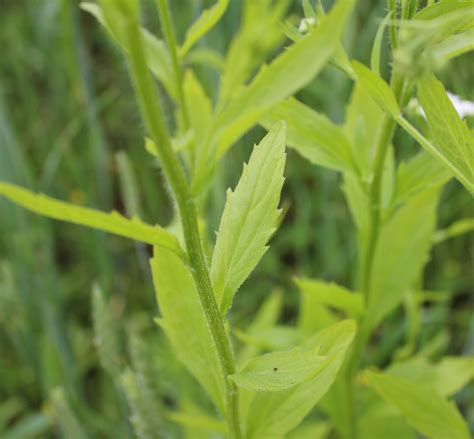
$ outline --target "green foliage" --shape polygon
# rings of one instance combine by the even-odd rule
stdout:
[[[286,120],[288,124],[287,144],[314,164],[327,167],[334,170],[345,171],[353,169],[351,145],[341,128],[332,122],[326,117],[293,98],[291,98],[274,107],[260,122],[267,130],[279,120]]]
[[[267,249],[267,242],[275,231],[278,218],[281,212],[278,208],[283,181],[283,174],[285,162],[285,156],[284,149],[285,145],[286,127],[284,123],[277,124],[254,150],[234,191],[228,190],[227,199],[218,233],[211,266],[211,277],[217,300],[223,314],[227,312],[231,305],[235,293],[257,264]]]
[[[151,262],[153,275],[161,317],[158,323],[168,337],[179,359],[190,371],[203,386],[220,410],[224,410],[225,382],[222,373],[217,351],[205,316],[193,278],[189,270],[179,258],[169,251],[162,251],[156,250]]]
[[[246,365],[239,373],[229,376],[239,387],[258,392],[263,391],[267,392],[284,390],[304,382],[308,381],[319,373],[328,363],[327,358],[323,356],[319,356],[319,348],[305,351],[299,348],[289,351],[269,353],[251,360]]]
[[[210,9],[204,10],[195,22],[188,28],[183,45],[180,49],[180,55],[183,56],[191,49],[194,44],[215,26],[225,12],[229,3],[229,0],[218,0]]]
[[[444,162],[454,173],[456,177],[471,193],[474,192],[474,139],[466,123],[461,120],[453,105],[447,96],[443,85],[432,75],[417,81],[418,97],[426,115],[431,131],[435,145],[441,156]]]
[[[347,320],[325,329],[315,334],[302,344],[304,350],[317,349],[320,355],[328,358],[328,364],[320,369],[320,373],[307,381],[279,392],[261,392],[254,394],[248,403],[249,407],[242,413],[247,413],[246,428],[246,437],[253,438],[262,438],[281,437],[300,423],[305,416],[324,395],[328,390],[335,379],[344,359],[344,355],[354,336],[355,330],[355,325],[353,321]]]
[[[398,408],[409,424],[416,428],[419,432],[435,439],[448,438],[446,437],[467,438],[470,436],[466,425],[463,420],[461,415],[454,404],[441,397],[437,391],[430,386],[385,374],[370,372],[366,372],[366,376],[370,385],[386,400],[391,404]]]
[[[427,261],[436,222],[436,208],[438,200],[438,190],[430,190],[411,198],[409,202],[397,211],[391,219],[382,228],[374,257],[372,274],[370,280],[370,285],[368,305],[368,316],[369,326],[376,326],[393,308],[399,304],[405,292],[416,280],[421,275],[421,271]],[[421,224],[419,218],[423,218]]]
[[[459,115],[454,90],[466,101],[471,97],[467,72],[471,56],[474,4],[471,0],[361,2],[334,0],[327,15],[321,1],[257,0],[192,2],[109,0],[80,4],[95,20],[82,19],[74,2],[53,0],[44,4],[5,5],[0,40],[6,56],[0,58],[0,425],[1,438],[63,437],[284,439],[327,438],[468,438],[471,421],[473,366],[470,311],[472,221],[469,209],[474,188],[472,118]],[[11,202],[37,214],[129,238],[135,243],[40,220],[13,206]],[[23,186],[55,194],[71,203],[31,192]],[[126,59],[130,74],[128,83],[119,55]],[[392,44],[383,42],[386,27]],[[102,206],[106,213],[84,205]]]
[[[104,231],[128,238],[169,249],[177,253],[180,253],[179,245],[175,237],[159,226],[151,226],[142,222],[139,218],[135,217],[130,220],[124,217],[117,212],[108,213],[104,213],[94,209],[77,206],[48,197],[42,194],[36,194],[20,187],[7,183],[0,183],[0,195],[31,211],[57,220],[66,221]]]

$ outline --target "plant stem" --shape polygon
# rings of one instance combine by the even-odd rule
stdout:
[[[157,0],[157,4],[164,35],[170,54],[175,80],[175,86],[177,94],[178,104],[182,118],[184,133],[190,128],[189,114],[185,98],[182,83],[183,85],[183,75],[180,60],[178,54],[177,44],[169,6],[167,0]]]
[[[147,126],[157,146],[159,157],[164,174],[169,183],[176,202],[181,222],[189,260],[201,303],[217,349],[226,386],[226,414],[230,438],[237,439],[241,438],[238,414],[238,395],[236,386],[226,378],[235,372],[235,364],[232,348],[224,326],[213,290],[206,261],[203,250],[198,228],[196,207],[190,192],[189,184],[182,165],[172,149],[168,130],[164,122],[151,75],[147,68],[140,30],[137,23],[129,20],[128,27],[129,60],[141,110]]]
[[[346,363],[345,376],[345,391],[349,401],[349,411],[347,415],[351,426],[350,430],[352,439],[357,437],[355,406],[355,381],[357,369],[361,358],[370,336],[370,330],[366,318],[368,309],[370,305],[370,281],[373,269],[373,264],[377,243],[379,238],[381,222],[382,188],[383,174],[387,151],[392,140],[395,130],[396,122],[391,115],[385,114],[383,118],[376,147],[373,169],[373,178],[369,188],[369,218],[367,242],[365,248],[365,253],[361,254],[361,261],[359,277],[359,289],[363,293],[366,310],[359,320],[359,329],[356,336],[349,356]],[[398,102],[404,100],[404,81],[397,71],[393,71],[391,81],[391,85]]]

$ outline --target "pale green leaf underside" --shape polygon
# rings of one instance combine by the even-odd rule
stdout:
[[[307,350],[319,348],[319,353],[331,360],[314,378],[285,390],[277,392],[257,392],[250,404],[246,426],[246,438],[251,439],[265,439],[285,437],[286,433],[298,425],[308,413],[330,388],[343,362],[346,350],[352,341],[356,328],[354,321],[346,320],[325,329],[315,334],[302,345],[300,349]]]
[[[456,110],[447,95],[441,82],[436,79],[434,75],[429,75],[417,82],[418,98],[425,112],[433,137],[433,142],[438,151],[444,158],[448,162],[456,177],[471,193],[474,192],[474,142],[473,137],[468,128],[466,123],[461,120]]]
[[[128,219],[117,212],[105,213],[94,209],[78,206],[51,198],[42,194],[37,194],[10,183],[0,182],[0,195],[28,210],[47,217],[89,227],[156,246],[166,248],[177,254],[182,254],[177,240],[174,236],[158,225],[152,226],[144,223],[136,217]]]
[[[344,132],[342,127],[337,126],[325,116],[315,111],[292,97],[272,108],[259,122],[268,129],[279,120],[286,120],[288,124],[287,144],[314,164],[340,171],[350,171],[354,169],[352,158],[351,144]]]
[[[218,0],[211,8],[204,10],[198,18],[187,30],[184,43],[180,49],[180,55],[183,56],[191,49],[193,45],[216,25],[225,12],[229,3],[229,0]]]
[[[421,433],[433,439],[445,439],[449,438],[464,439],[469,439],[470,435],[467,427],[455,405],[444,398],[428,384],[422,384],[402,378],[380,373],[367,372],[366,376],[371,387],[384,399],[398,408],[409,424]]]
[[[294,349],[289,351],[268,353],[255,358],[249,361],[243,369],[239,373],[229,376],[238,386],[254,391],[278,391],[287,389],[310,379],[318,373],[322,368],[328,364],[327,357],[319,355],[319,348],[306,351],[299,349]]]
[[[223,414],[224,406],[225,384],[217,350],[199,298],[198,292],[192,275],[181,259],[171,252],[167,250],[156,248],[151,263],[153,277],[158,303],[162,318],[159,322],[169,339],[178,358],[207,391],[216,405]]]
[[[278,206],[284,178],[286,126],[283,122],[276,125],[254,149],[248,163],[244,168],[242,175],[234,191],[229,190],[227,194],[227,200],[221,220],[211,265],[211,277],[217,299],[222,313],[226,312],[231,305],[235,292],[253,270],[267,249],[267,243],[270,237],[274,233],[279,214]]]
[[[385,111],[390,114],[395,118],[400,117],[400,111],[394,93],[388,84],[378,75],[362,64],[353,60],[352,65],[357,75],[357,79],[369,94],[374,101]]]
[[[334,283],[330,283],[306,278],[297,278],[295,281],[300,290],[312,295],[321,303],[345,312],[351,317],[356,317],[362,314],[364,308],[362,296],[358,293],[354,293]]]

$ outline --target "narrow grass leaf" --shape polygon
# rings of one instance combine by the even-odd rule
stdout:
[[[128,219],[117,212],[106,213],[90,208],[77,206],[40,194],[35,193],[10,183],[0,182],[0,195],[28,210],[47,217],[93,228],[145,243],[169,249],[177,254],[182,254],[177,240],[174,236],[158,225],[152,226],[144,223],[136,217]]]
[[[217,299],[223,314],[229,309],[236,291],[253,270],[267,249],[267,243],[275,230],[280,212],[278,208],[282,186],[284,180],[286,123],[281,122],[274,127],[260,143],[256,145],[248,163],[244,168],[242,175],[234,191],[228,190],[227,195],[227,200],[221,220],[211,264],[211,277]]]

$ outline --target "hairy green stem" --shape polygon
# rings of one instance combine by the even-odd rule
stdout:
[[[157,0],[157,4],[161,23],[163,30],[165,39],[170,53],[173,70],[174,71],[175,85],[179,108],[182,118],[184,131],[188,130],[190,126],[189,114],[185,98],[182,83],[183,85],[183,75],[180,60],[178,55],[178,51],[176,39],[170,11],[167,0]]]
[[[233,439],[241,438],[238,414],[238,395],[236,386],[226,378],[235,372],[235,363],[232,348],[224,326],[213,290],[205,257],[199,233],[196,207],[190,192],[189,183],[182,165],[172,149],[168,130],[164,122],[152,79],[147,67],[139,26],[136,22],[130,21],[128,27],[129,58],[133,79],[142,113],[151,135],[157,146],[159,157],[164,174],[169,183],[177,205],[182,226],[187,251],[199,297],[217,349],[226,386],[226,414],[229,432],[229,436]]]

